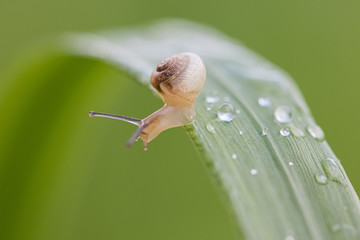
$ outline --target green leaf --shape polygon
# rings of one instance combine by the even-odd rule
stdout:
[[[175,20],[166,20],[144,27],[101,32],[96,34],[72,34],[64,36],[61,42],[62,55],[94,59],[104,62],[120,70],[150,88],[149,77],[154,67],[164,58],[180,52],[193,52],[202,57],[207,69],[207,80],[203,91],[197,100],[196,109],[197,113],[196,120],[185,128],[210,172],[235,219],[237,228],[244,239],[360,239],[360,209],[359,200],[341,164],[322,136],[322,130],[316,124],[299,90],[289,75],[240,44],[214,30],[198,24]],[[93,81],[103,73],[96,68],[92,71],[88,71],[89,65],[84,59],[83,63],[66,58],[54,57],[55,66],[46,62],[38,67],[35,72],[27,73],[36,75],[40,72],[43,78],[37,81],[37,85],[22,86],[19,95],[35,99],[39,105],[44,98],[51,97],[52,92],[44,93],[51,96],[39,96],[37,92],[38,86],[46,86],[48,80],[54,78],[61,68],[67,73],[60,76],[65,82],[67,75],[78,74],[79,82],[67,82],[59,91],[65,95],[60,98],[70,102],[82,99],[75,94],[84,81]],[[49,113],[13,110],[12,118],[22,119],[37,114],[45,117],[47,113],[54,118],[52,122],[69,110],[61,109],[62,103],[54,101],[48,107]],[[16,128],[18,122],[11,122],[12,128],[3,129],[6,135],[13,137],[4,147],[19,144],[18,141],[24,141],[23,146],[29,136],[21,136],[25,129],[18,128],[15,132],[8,132]],[[227,103],[233,107],[233,120],[229,122],[221,120],[218,115],[223,103]],[[50,124],[40,129],[34,129],[29,133],[38,135],[40,140],[46,144],[51,128]],[[27,149],[32,154],[44,154],[38,142],[34,142]],[[105,146],[97,146],[96,154],[101,155]],[[63,137],[60,128],[51,134]],[[207,97],[218,99],[213,103],[209,103]],[[263,107],[258,103],[261,97],[265,103]],[[285,118],[284,123],[274,115]],[[26,157],[18,154],[14,159]],[[4,179],[11,178],[2,173]],[[50,166],[55,173],[56,166]],[[107,125],[107,121],[103,120],[102,125]],[[43,160],[36,164],[46,164]],[[66,159],[65,155],[58,159]],[[101,125],[94,125],[94,129]]]

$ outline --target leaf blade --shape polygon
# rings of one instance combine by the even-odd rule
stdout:
[[[283,239],[287,236],[292,236],[298,239],[355,239],[359,237],[360,222],[359,217],[359,200],[340,163],[325,141],[319,141],[306,132],[307,127],[316,124],[307,106],[294,82],[287,74],[244,47],[213,30],[194,23],[178,21],[164,21],[150,26],[119,31],[113,31],[96,34],[80,34],[65,37],[65,46],[66,54],[83,56],[103,60],[125,71],[140,82],[150,87],[148,78],[154,66],[163,58],[179,52],[191,51],[200,55],[206,64],[208,73],[207,82],[203,92],[196,104],[197,118],[193,124],[185,127],[199,151],[203,155],[209,169],[219,184],[237,220],[238,226],[246,239]],[[216,89],[221,103],[228,102],[241,112],[229,123],[221,122],[217,116],[217,104],[209,112],[205,97]],[[314,178],[314,174],[333,174],[320,162],[327,158],[334,158],[335,168],[331,168],[342,176],[339,181],[330,181],[332,176],[327,176],[328,183],[324,185],[318,184]],[[275,108],[286,104],[291,109],[293,120],[289,125],[275,121],[274,114]],[[279,131],[286,126],[293,132],[299,129],[305,133],[304,137],[293,135],[284,138]],[[270,97],[272,102],[271,107],[265,108],[257,103],[258,97]],[[261,130],[268,127],[271,133],[262,137]],[[242,136],[238,131],[245,131]],[[234,160],[232,154],[238,156]],[[213,130],[209,131],[210,123]]]

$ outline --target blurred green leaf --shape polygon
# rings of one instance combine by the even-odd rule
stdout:
[[[98,79],[114,78],[115,74],[105,67],[104,63],[114,66],[141,83],[150,87],[148,79],[152,70],[160,60],[176,53],[186,51],[194,52],[202,57],[207,68],[207,80],[204,90],[197,103],[197,119],[186,129],[215,180],[236,221],[237,228],[244,239],[359,239],[360,213],[359,200],[339,161],[324,140],[311,131],[316,125],[297,87],[287,74],[239,44],[215,31],[195,23],[169,20],[145,27],[110,31],[94,34],[80,34],[66,35],[61,44],[62,54],[68,57],[54,57],[26,70],[14,83],[2,98],[1,109],[9,117],[1,121],[1,195],[5,196],[1,201],[1,214],[7,218],[1,220],[1,229],[6,239],[49,239],[49,233],[52,239],[99,239],[97,228],[106,233],[105,239],[118,239],[124,230],[117,222],[122,223],[115,214],[103,227],[101,221],[95,220],[113,212],[118,214],[123,210],[114,210],[116,198],[121,206],[123,198],[128,197],[133,207],[146,203],[137,202],[146,194],[146,187],[138,191],[131,184],[134,180],[128,172],[136,173],[136,181],[147,182],[150,174],[158,175],[156,168],[149,169],[151,163],[141,161],[127,169],[112,161],[104,162],[105,158],[115,160],[118,153],[106,140],[119,123],[102,120],[93,121],[85,120],[86,111],[92,110],[118,113],[112,108],[120,104],[119,113],[143,118],[143,104],[149,104],[148,109],[153,108],[147,97],[142,98],[139,88],[135,92],[128,91],[127,83],[112,81],[99,82]],[[146,206],[131,219],[134,235],[129,239],[144,239],[140,232],[151,233],[145,239],[226,239],[234,237],[221,224],[224,214],[208,213],[208,218],[218,219],[212,223],[215,228],[224,228],[227,235],[217,235],[206,225],[206,234],[196,224],[190,237],[174,226],[169,233],[156,233],[145,225],[136,226],[138,220],[147,219]],[[127,172],[123,193],[112,199],[97,197],[89,189],[98,184],[90,174],[107,177],[106,171],[113,172],[108,176],[116,176],[116,172]],[[175,165],[176,151],[183,152],[190,147],[183,144],[184,138],[176,139],[180,131],[167,146],[158,138],[149,145],[150,151]],[[219,107],[226,102],[234,107],[234,119],[230,122],[221,121],[218,117]],[[274,113],[281,105],[290,109],[292,121],[287,124],[275,120]],[[187,188],[196,184],[196,178],[189,177],[187,183],[172,190],[164,187],[163,198],[172,192],[180,195]],[[83,101],[95,95],[97,100],[108,104],[109,110],[96,108],[107,104],[93,104],[91,110]],[[118,135],[126,140],[134,129],[124,125]],[[115,178],[108,192],[103,190],[105,185],[97,186],[105,196],[116,189],[119,179]],[[266,107],[259,105],[259,97],[271,100],[271,105]],[[168,176],[157,183],[170,180],[177,171],[168,168]],[[100,160],[110,166],[104,171],[98,170]],[[100,202],[99,210],[90,215],[86,211],[97,205]],[[206,101],[208,96],[219,98],[216,103],[211,104]],[[71,181],[84,170],[81,178],[73,186]],[[62,210],[63,202],[70,203],[65,214]],[[144,159],[150,156],[142,151],[137,157]],[[193,218],[192,212],[187,212],[185,219]],[[58,225],[57,216],[61,216],[63,225]],[[152,184],[148,184],[148,191],[155,191]],[[163,209],[158,209],[158,215],[165,214]],[[180,174],[181,182],[188,178]],[[74,165],[69,160],[78,159]],[[95,141],[88,140],[97,135]],[[137,146],[135,151],[140,151],[141,147]],[[180,161],[186,160],[182,154]],[[182,215],[179,207],[177,214]],[[132,191],[129,196],[125,191]],[[86,122],[87,128],[81,126]],[[57,148],[60,142],[62,149]]]

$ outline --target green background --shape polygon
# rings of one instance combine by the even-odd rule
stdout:
[[[0,239],[235,239],[230,216],[222,204],[184,130],[179,128],[166,131],[150,144],[148,152],[143,152],[141,143],[137,143],[130,149],[125,149],[124,143],[136,128],[113,120],[87,118],[87,111],[92,110],[121,114],[137,117],[144,117],[161,106],[161,102],[149,91],[129,80],[117,71],[97,62],[87,60],[81,61],[62,58],[53,61],[39,64],[36,69],[29,70],[17,78],[19,82],[27,82],[27,86],[17,86],[17,94],[22,94],[25,98],[8,102],[2,111],[17,119],[4,120],[7,114],[2,117],[1,124],[8,127],[4,136],[13,136],[9,139],[1,138],[0,187]],[[357,192],[360,188],[358,141],[360,116],[359,110],[360,70],[360,1],[352,1],[172,1],[87,1],[1,0],[0,5],[0,76],[6,75],[23,57],[25,51],[49,36],[71,31],[94,31],[98,29],[115,28],[146,23],[157,19],[170,17],[190,19],[210,25],[237,39],[282,68],[293,76],[301,90],[319,125],[323,128],[327,140],[342,163]],[[50,77],[55,81],[38,90],[37,83]],[[63,69],[63,76],[51,76],[51,69]],[[33,99],[32,103],[26,104],[24,99]],[[7,78],[1,77],[1,87],[5,82]],[[0,90],[1,95],[11,94]]]

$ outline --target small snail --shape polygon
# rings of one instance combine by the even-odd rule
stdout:
[[[180,53],[165,59],[154,69],[150,78],[151,84],[159,93],[165,103],[163,107],[144,119],[138,119],[124,116],[102,113],[92,112],[88,113],[90,117],[96,116],[110,118],[125,121],[137,125],[138,128],[126,144],[127,148],[131,146],[136,139],[141,138],[144,143],[144,150],[147,150],[147,144],[160,134],[163,131],[170,128],[181,126],[191,123],[195,117],[195,111],[194,104],[203,87],[205,81],[206,73],[205,67],[200,57],[193,53]]]

